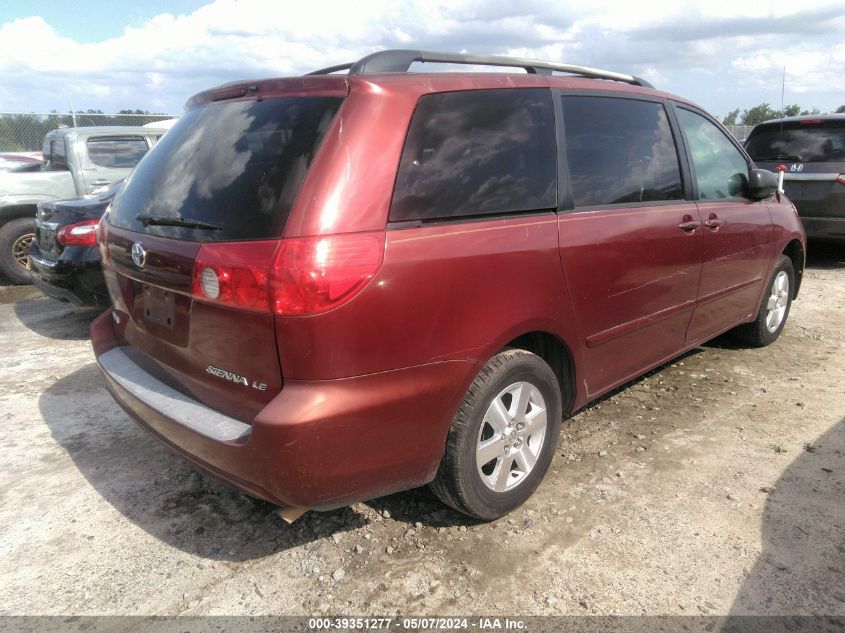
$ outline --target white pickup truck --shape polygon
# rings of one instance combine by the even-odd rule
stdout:
[[[39,171],[0,173],[0,272],[14,283],[30,283],[28,250],[35,233],[35,215],[38,202],[78,197],[126,177],[139,161],[164,133],[165,129],[129,126],[61,128],[47,133],[43,143],[43,165]]]

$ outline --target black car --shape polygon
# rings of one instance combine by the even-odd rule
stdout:
[[[758,167],[775,171],[779,165],[784,165],[784,191],[797,208],[808,238],[845,242],[845,113],[791,117],[769,121],[758,125],[751,132],[746,142],[746,149]]]
[[[78,198],[38,203],[35,234],[29,253],[33,283],[48,296],[83,307],[107,308],[110,304],[96,244],[96,232],[100,219],[113,198],[123,187],[124,180],[120,180],[107,188]]]

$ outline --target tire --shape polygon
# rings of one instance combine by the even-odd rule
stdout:
[[[549,365],[533,353],[516,349],[508,349],[496,355],[481,369],[466,393],[455,416],[447,437],[445,452],[430,488],[444,503],[465,514],[483,520],[493,520],[505,515],[526,501],[541,482],[553,458],[559,433],[562,414],[561,394],[558,380]],[[477,458],[480,447],[485,451]],[[489,457],[489,461],[478,463]]]
[[[28,257],[29,245],[35,236],[35,218],[19,218],[8,222],[0,227],[0,273],[4,274],[13,284],[32,284],[29,269],[29,261]]]
[[[791,259],[785,255],[781,255],[774,269],[761,302],[756,319],[752,322],[738,327],[733,332],[734,336],[742,342],[755,347],[761,347],[769,345],[778,339],[786,323],[791,306],[795,285],[795,276],[794,269]]]

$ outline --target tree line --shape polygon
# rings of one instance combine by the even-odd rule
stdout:
[[[767,103],[762,103],[749,109],[742,110],[738,108],[728,113],[722,121],[725,126],[736,125],[753,126],[768,120],[793,116],[821,114],[820,109],[813,107],[811,110],[803,109],[797,104],[785,106],[782,110],[774,109]],[[845,105],[841,105],[835,111],[835,113],[845,113]]]

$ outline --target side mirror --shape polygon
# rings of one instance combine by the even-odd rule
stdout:
[[[748,192],[751,197],[757,199],[764,199],[773,195],[778,188],[778,175],[768,170],[760,169],[752,169],[749,171],[748,184]]]

